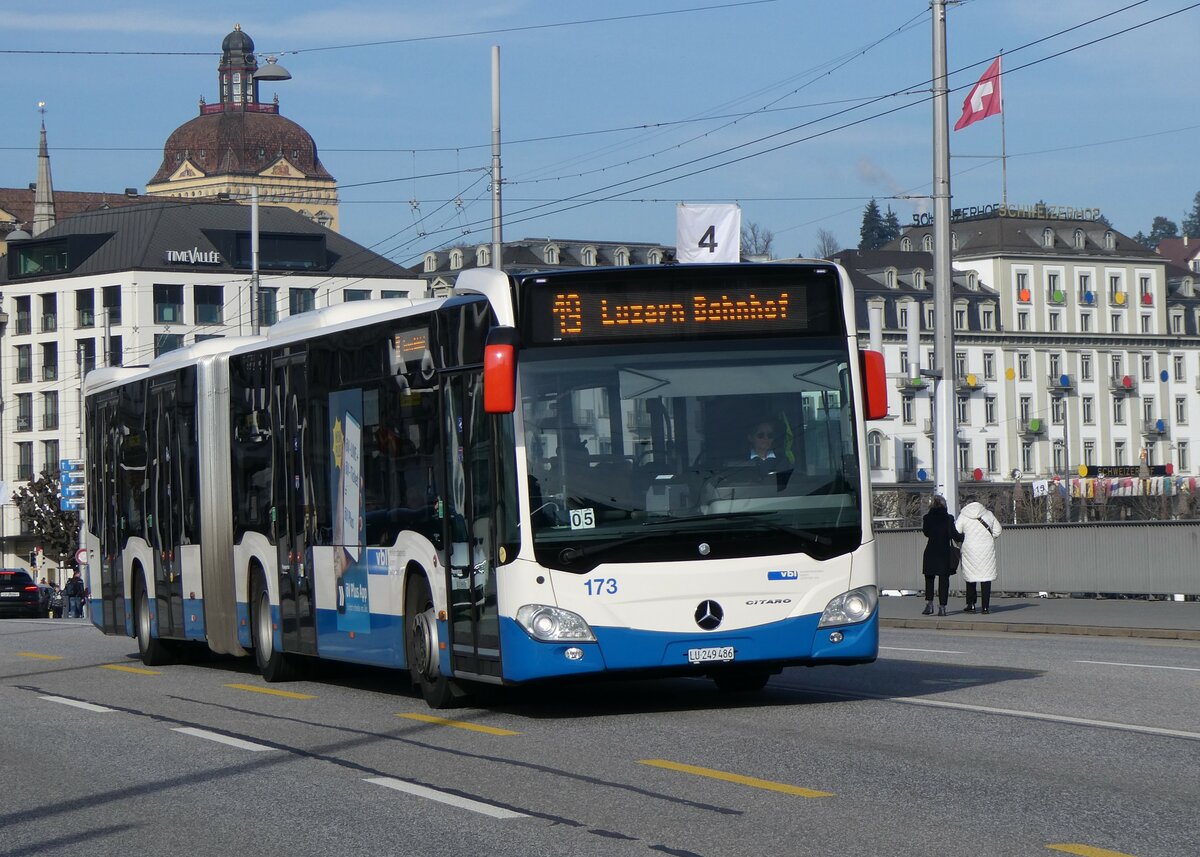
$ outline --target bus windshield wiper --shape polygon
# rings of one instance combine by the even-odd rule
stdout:
[[[561,562],[570,563],[583,557],[605,552],[613,548],[624,545],[637,543],[661,535],[658,533],[647,533],[639,535],[630,536],[588,544],[581,547],[566,547],[558,554]]]

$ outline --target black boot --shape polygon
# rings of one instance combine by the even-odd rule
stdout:
[[[943,605],[939,605],[938,610],[938,616],[946,616],[947,614],[946,607]]]
[[[970,613],[972,614],[976,612],[974,604],[967,604],[962,611],[965,613]]]
[[[927,601],[926,605],[922,612],[922,615],[929,615],[933,613],[933,604],[932,600]]]

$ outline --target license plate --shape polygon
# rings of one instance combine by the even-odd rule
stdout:
[[[19,597],[20,593],[16,592],[0,592],[0,597],[11,598]]]
[[[726,662],[734,660],[735,656],[734,646],[723,646],[721,647],[691,648],[687,651],[689,663],[718,662]]]

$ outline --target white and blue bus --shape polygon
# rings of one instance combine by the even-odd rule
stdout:
[[[464,271],[448,298],[346,304],[291,317],[262,337],[210,340],[160,357],[146,368],[94,370],[85,380],[86,533],[94,622],[107,633],[135,636],[146,664],[164,663],[195,646],[254,658],[267,681],[287,680],[308,657],[405,669],[431,707],[451,706],[476,684],[511,684],[594,675],[708,675],[723,689],[752,691],[785,666],[870,663],[878,651],[876,565],[865,449],[865,421],[887,413],[882,356],[858,349],[851,288],[844,271],[828,262],[607,268],[510,276],[490,269]]]

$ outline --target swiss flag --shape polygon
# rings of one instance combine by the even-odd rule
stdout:
[[[987,117],[1001,113],[1002,107],[1001,82],[1001,58],[997,57],[980,79],[970,91],[963,103],[963,113],[954,127],[955,131],[960,130],[973,123]]]

